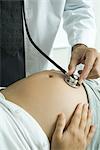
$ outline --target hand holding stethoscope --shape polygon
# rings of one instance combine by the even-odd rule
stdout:
[[[22,0],[22,11],[25,24],[27,34],[29,39],[31,43],[36,49],[37,50],[47,59],[54,65],[62,72],[65,74],[65,81],[66,83],[74,88],[75,88],[79,87],[83,80],[86,79],[86,78],[91,76],[92,78],[96,78],[100,77],[100,72],[97,68],[99,67],[100,69],[99,65],[98,67],[100,61],[100,57],[97,57],[97,53],[95,49],[91,48],[89,48],[83,44],[78,44],[73,47],[73,49],[70,63],[69,67],[69,71],[67,74],[66,70],[65,70],[55,62],[49,57],[36,45],[31,37],[29,32],[27,23],[26,19],[25,12],[24,0]],[[82,63],[84,64],[84,68],[82,72],[81,73],[80,77],[76,75],[74,75],[75,70],[77,65],[79,64]]]
[[[81,84],[83,80],[88,79],[95,79],[100,77],[100,53],[97,52],[96,49],[92,48],[88,48],[87,46],[81,44],[77,44],[77,45],[73,47],[72,55],[71,58],[69,68],[69,73],[70,75],[74,73],[72,72],[74,72],[77,65],[81,63],[85,65],[84,66],[83,70],[79,71],[80,75],[79,79],[79,83]]]
[[[26,18],[25,11],[24,0],[22,0],[22,10],[24,21],[27,34],[29,39],[31,43],[36,49],[37,50],[48,60],[55,66],[64,74],[65,74],[65,82],[72,87],[75,88],[79,87],[80,85],[78,82],[78,76],[75,75],[74,77],[74,74],[70,75],[65,71],[67,70],[65,70],[55,62],[42,51],[34,42],[30,35],[27,23]]]

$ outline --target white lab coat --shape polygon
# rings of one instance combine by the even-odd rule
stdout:
[[[96,36],[95,18],[93,10],[93,1],[95,0],[25,0],[25,9],[27,22],[31,36],[32,38],[39,47],[48,55],[49,55],[53,45],[61,20],[62,16],[63,17],[64,23],[64,29],[68,35],[68,39],[71,46],[78,43],[82,43],[90,47],[94,47],[95,45],[95,34]],[[26,61],[26,69],[27,75],[37,71],[41,70],[46,67],[46,60],[40,55],[38,53],[32,46],[29,41],[25,31],[25,41]]]

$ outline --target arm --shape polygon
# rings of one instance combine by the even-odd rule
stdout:
[[[74,113],[70,123],[66,130],[65,128],[66,124],[65,122],[66,118],[64,114],[60,114],[57,121],[56,128],[54,132],[51,144],[51,150],[82,150],[86,150],[86,149],[88,145],[91,141],[93,137],[95,131],[95,127],[91,125],[92,115],[90,110],[88,110],[88,105],[84,104],[85,105],[79,104]]]
[[[71,45],[72,46],[78,43],[81,43],[87,45],[89,47],[94,47],[95,43],[96,30],[95,19],[94,13],[93,10],[93,0],[66,0],[66,2],[64,12],[64,28],[68,35],[68,38]]]
[[[84,64],[83,72],[82,70],[79,80],[80,85],[86,78],[92,79],[91,78],[91,74],[93,79],[100,77],[97,72],[99,72],[94,68],[98,68],[97,62],[98,58],[96,49],[92,47],[95,47],[95,38],[96,32],[95,19],[93,9],[93,0],[76,0],[78,1],[72,0],[67,0],[66,2],[64,14],[64,29],[67,31],[69,40],[70,43],[73,48],[73,49],[69,66],[69,73],[70,75],[74,73],[77,65],[83,63],[81,64]]]

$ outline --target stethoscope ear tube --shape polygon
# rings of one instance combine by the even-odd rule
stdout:
[[[29,31],[26,19],[25,10],[24,0],[22,0],[22,13],[25,25],[26,31],[26,32],[31,43],[36,49],[37,50],[49,61],[55,66],[62,72],[65,74],[65,82],[69,85],[74,88],[76,88],[80,86],[78,83],[78,79],[77,81],[73,76],[74,75],[69,76],[66,71],[67,70],[65,70],[55,62],[42,51],[35,43],[31,37]]]
[[[24,0],[22,0],[22,9],[23,17],[24,21],[27,34],[29,39],[31,43],[36,49],[37,50],[49,61],[60,70],[61,70],[61,73],[62,71],[65,75],[66,71],[67,70],[65,70],[55,62],[42,51],[35,43],[31,37],[29,31],[26,19],[25,10]]]

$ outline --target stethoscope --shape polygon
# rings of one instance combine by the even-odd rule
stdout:
[[[73,74],[74,75],[69,76],[67,72],[65,71],[67,70],[65,70],[55,62],[42,51],[34,42],[30,35],[27,23],[26,19],[25,8],[24,0],[22,0],[22,10],[24,22],[25,24],[26,32],[31,43],[36,49],[37,50],[49,61],[55,66],[64,74],[65,74],[65,79],[64,79],[67,84],[72,87],[75,88],[79,87],[80,85],[78,81],[79,77],[78,76]]]

